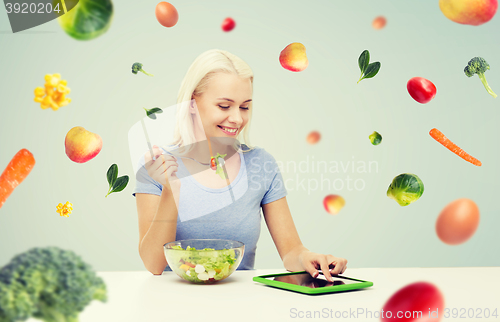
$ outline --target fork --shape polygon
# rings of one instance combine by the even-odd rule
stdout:
[[[204,166],[210,166],[210,163],[203,163],[193,158],[181,156],[175,155],[169,152],[165,152],[172,156],[186,159],[192,160]]]

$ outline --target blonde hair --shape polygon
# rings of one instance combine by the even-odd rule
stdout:
[[[198,56],[189,68],[183,80],[178,94],[177,103],[177,113],[173,144],[180,146],[185,146],[193,144],[196,142],[194,135],[193,120],[192,115],[189,110],[190,104],[194,96],[201,95],[206,89],[215,74],[220,72],[234,74],[240,77],[249,78],[253,88],[253,73],[249,65],[240,58],[224,50],[213,49],[205,52]],[[242,133],[247,148],[241,152],[247,152],[254,149],[249,142],[249,127],[251,123],[253,104],[249,112],[249,121],[242,132],[238,135],[237,139],[241,138]]]

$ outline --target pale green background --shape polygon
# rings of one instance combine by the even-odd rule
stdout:
[[[0,210],[0,265],[4,265],[12,256],[33,247],[54,245],[74,250],[100,271],[145,269],[138,254],[138,232],[135,199],[131,196],[134,180],[123,192],[104,197],[108,187],[105,174],[111,163],[117,163],[121,174],[134,175],[128,149],[127,132],[144,114],[142,107],[167,107],[175,104],[180,83],[191,62],[203,51],[214,48],[225,49],[243,58],[254,70],[254,115],[251,131],[251,143],[264,148],[281,162],[310,160],[379,162],[378,172],[325,174],[330,180],[351,178],[365,180],[364,191],[324,190],[313,192],[290,190],[287,199],[302,242],[311,250],[346,258],[352,267],[498,266],[499,224],[498,187],[500,155],[498,146],[500,103],[487,93],[477,77],[467,79],[462,70],[470,58],[481,55],[492,65],[486,76],[493,90],[500,94],[499,16],[479,27],[455,24],[443,16],[436,0],[430,1],[174,1],[181,18],[174,28],[163,28],[154,17],[155,1],[114,1],[115,15],[110,31],[98,38],[87,42],[77,41],[66,35],[55,21],[18,34],[12,34],[5,10],[0,10],[0,168],[4,168],[19,149],[27,148],[34,154],[37,163],[29,177],[17,188]],[[476,233],[467,243],[457,246],[444,245],[436,236],[434,226],[438,214],[447,203],[461,197],[473,199],[481,209],[481,223]],[[64,136],[73,126],[81,126],[100,135],[104,143],[101,153],[89,163],[75,164],[64,153]],[[42,109],[33,100],[33,88],[43,85],[46,73],[61,73],[71,89],[72,103],[56,112]],[[384,194],[394,176],[404,172],[417,173],[426,186],[422,199],[407,207],[401,207]],[[291,42],[302,42],[307,49],[310,66],[300,74],[282,69],[278,60],[280,51]],[[432,79],[438,90],[436,98],[425,106],[416,102],[407,94],[406,83],[414,75]],[[483,162],[483,167],[476,167],[460,159],[435,142],[427,133],[436,126],[460,146]],[[257,251],[256,268],[282,267],[281,261],[263,220],[263,228]],[[381,61],[382,67],[377,77],[355,84],[359,77],[358,56],[365,49],[369,49],[373,61]],[[330,193],[342,194],[348,203],[338,216],[331,216],[324,211],[322,199]],[[55,211],[56,204],[67,201],[73,202],[74,211],[70,218],[60,217]],[[234,17],[238,26],[230,33],[221,32],[220,23],[228,16]],[[139,60],[154,77],[131,74],[130,66]],[[370,23],[378,15],[387,16],[388,24],[384,30],[373,30]],[[308,145],[304,140],[311,130],[319,130],[323,137],[317,145]],[[367,137],[375,129],[383,135],[383,144],[374,147]],[[284,178],[320,178],[320,174],[285,172]]]

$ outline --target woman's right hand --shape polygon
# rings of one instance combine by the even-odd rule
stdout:
[[[178,165],[174,156],[170,155],[163,154],[159,147],[153,145],[153,153],[155,157],[155,161],[151,159],[151,152],[146,153],[145,158],[145,167],[147,171],[149,176],[162,185],[164,190],[165,189],[178,192],[181,183],[179,179],[175,174],[178,170]]]

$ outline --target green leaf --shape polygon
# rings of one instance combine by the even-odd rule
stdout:
[[[362,76],[369,64],[370,55],[368,50],[364,50],[359,57],[358,62],[359,67],[361,71],[361,74]]]
[[[371,78],[375,76],[378,73],[381,66],[380,62],[375,62],[370,64],[369,64],[364,73],[364,75],[358,82],[366,78]]]
[[[118,172],[118,168],[116,164],[112,164],[108,170],[107,173],[107,180],[109,184],[109,188],[111,189],[117,178]]]
[[[128,175],[127,175],[117,178],[113,185],[108,192],[106,196],[106,197],[110,194],[114,192],[119,192],[125,189],[129,181],[129,179]]]
[[[129,177],[130,176],[127,175],[119,177],[113,185],[111,192],[111,193],[115,192],[119,192],[125,189],[129,181]]]
[[[365,71],[363,78],[371,78],[375,76],[379,71],[381,66],[380,62],[375,62],[370,64],[369,64]]]
[[[157,107],[150,109],[149,110],[144,108],[146,110],[147,114],[148,117],[152,119],[156,119],[156,115],[157,113],[161,113],[164,111],[160,108]]]

